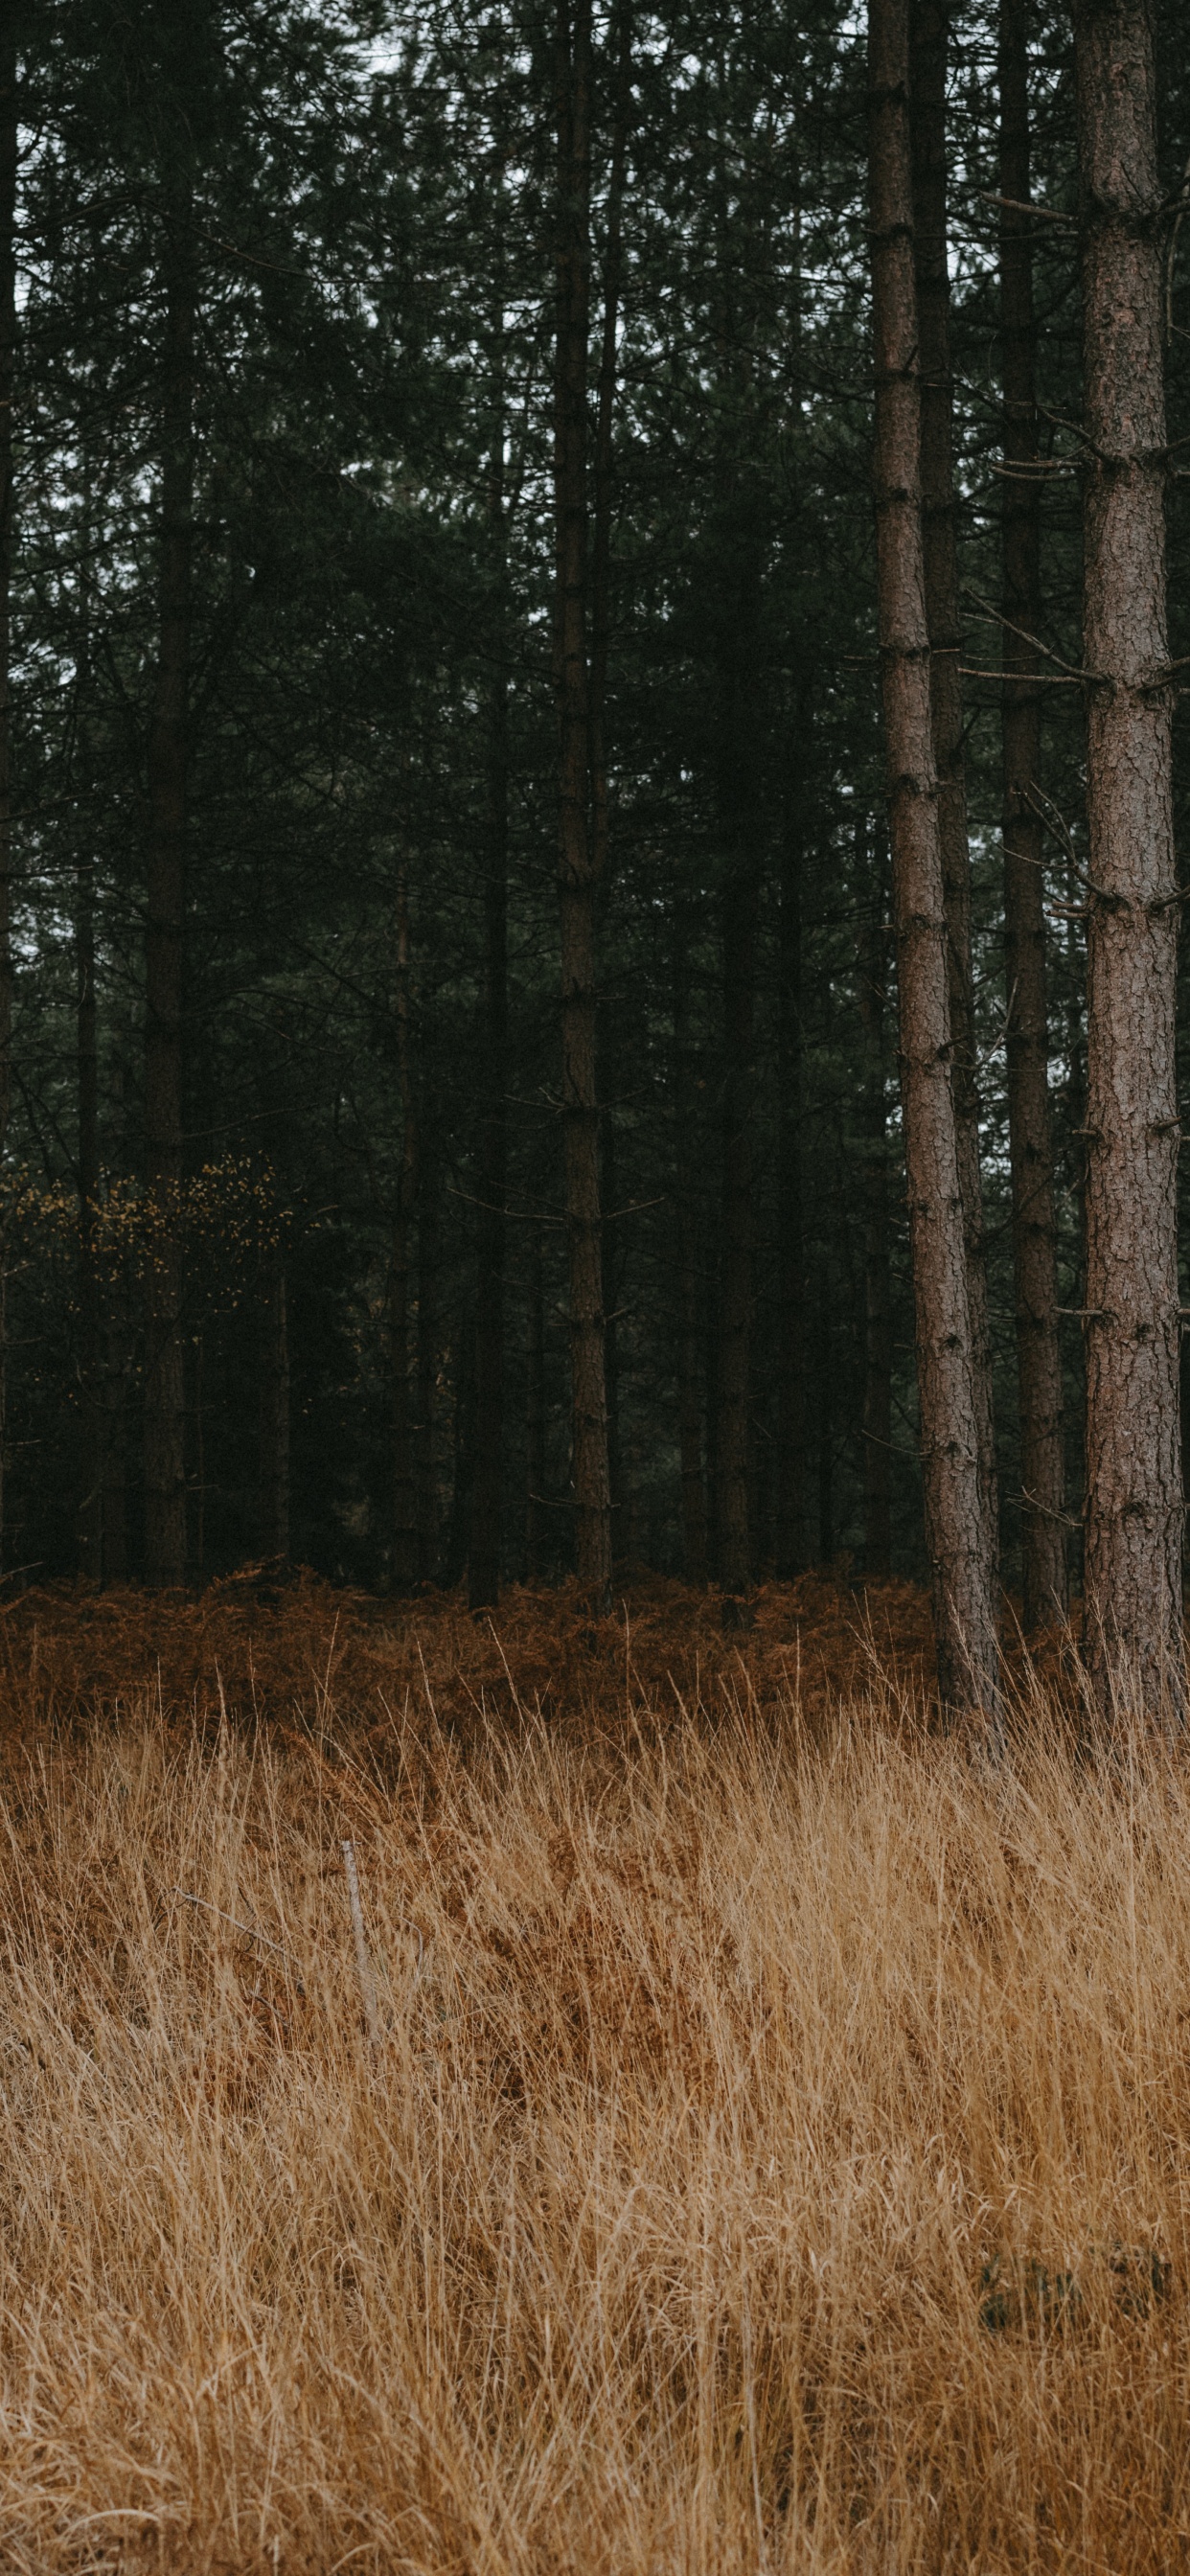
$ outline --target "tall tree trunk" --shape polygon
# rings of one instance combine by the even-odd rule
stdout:
[[[1006,1041],[1021,1458],[1023,1607],[1026,1632],[1065,1613],[1067,1605],[1061,1360],[1058,1335],[1053,1157],[1050,1128],[1042,824],[1033,794],[1040,775],[1041,699],[1034,638],[1040,615],[1040,490],[1033,279],[1026,0],[999,0],[1000,145],[1000,268],[1004,382],[1002,734],[1006,977]]]
[[[596,1053],[595,874],[589,806],[590,722],[587,622],[587,365],[589,328],[591,0],[558,0],[557,39],[558,254],[554,448],[556,693],[559,713],[559,871],[561,920],[563,1107],[573,1423],[573,1465],[576,1568],[600,1609],[611,1601],[611,1515],[605,1386]]]
[[[865,1329],[863,1420],[864,1569],[871,1578],[885,1581],[891,1572],[892,1318],[885,1038],[886,993],[889,964],[889,935],[886,927],[887,845],[882,830],[876,836],[870,902],[860,927],[858,991],[864,1058],[862,1109],[864,1144],[862,1179],[864,1207],[864,1295]]]
[[[607,194],[602,323],[592,487],[592,522],[589,713],[592,866],[601,910],[609,891],[610,825],[606,709],[611,626],[611,541],[613,498],[613,436],[617,374],[617,342],[622,269],[622,216],[631,89],[632,0],[615,0],[612,144]],[[612,1560],[625,1549],[627,1516],[621,1438],[617,1266],[614,1244],[607,1230],[608,1212],[615,1209],[615,1115],[606,1097],[601,1119],[602,1297],[605,1321],[604,1363]],[[605,1006],[597,1032],[597,1081],[606,1096],[606,1066],[611,1056],[610,1013]]]
[[[395,907],[395,942],[394,1017],[401,1124],[401,1145],[391,1243],[389,1289],[389,1335],[393,1481],[392,1580],[398,1593],[413,1589],[419,1577],[418,1509],[410,1378],[410,1304],[411,1238],[418,1193],[419,1151],[417,1108],[412,1072],[410,1014],[410,942],[407,870],[403,858],[398,866]]]
[[[86,1579],[99,1584],[103,1573],[103,1420],[100,1397],[100,1320],[95,1235],[100,1183],[97,1029],[95,971],[94,866],[89,849],[80,857],[76,872],[75,923],[79,1232],[78,1302],[79,1317],[80,1462],[78,1532],[80,1570]]]
[[[899,986],[902,1093],[916,1313],[917,1364],[927,1543],[931,1562],[939,1688],[945,1707],[984,1708],[996,1723],[999,1701],[994,1574],[980,1464],[979,1423],[952,1073],[947,934],[932,727],[921,515],[919,339],[913,260],[913,217],[908,99],[909,53],[908,0],[870,0],[869,28],[871,249],[876,377],[875,466],[879,637],[892,841]]]
[[[205,1579],[206,1562],[205,1554],[206,1500],[205,1471],[205,1335],[201,1329],[194,1337],[192,1366],[193,1456],[192,1570],[195,1583],[201,1587]]]
[[[417,1566],[422,1582],[433,1582],[439,1571],[439,1513],[436,1440],[439,1339],[439,1197],[440,1175],[437,1138],[428,1116],[423,1122],[418,1195],[418,1242],[416,1488]],[[464,1394],[457,1398],[457,1421],[463,1422],[464,1434],[456,1444],[457,1456],[463,1460],[463,1477],[456,1477],[453,1511],[451,1580],[459,1578],[465,1563],[474,1454],[475,1408],[474,1343],[467,1338],[462,1373]]]
[[[150,1584],[181,1584],[186,1572],[185,1400],[182,1323],[183,1267],[180,1226],[183,1159],[182,1100],[182,997],[189,734],[188,707],[192,602],[194,342],[196,293],[192,210],[188,198],[179,198],[171,215],[165,258],[166,297],[159,560],[159,652],[149,739],[145,1072],[146,1181],[158,1211],[160,1251],[148,1274],[144,1408],[145,1572]]]
[[[530,1226],[527,1312],[526,1381],[526,1466],[525,1543],[526,1581],[536,1584],[541,1578],[543,1567],[543,1540],[545,1505],[545,1357],[543,1229],[538,1221]]]
[[[601,1118],[601,1181],[603,1281],[605,1328],[604,1358],[607,1423],[608,1472],[611,1515],[613,1562],[624,1553],[626,1544],[626,1504],[623,1449],[621,1439],[621,1398],[619,1321],[620,1265],[614,1228],[617,1194],[616,1127],[614,1113],[607,1096],[610,1086],[608,1068],[611,1058],[610,1011],[605,1008],[600,1014],[604,1042],[600,1052],[600,1089],[605,1101]]]
[[[704,1305],[704,1345],[707,1535],[708,1563],[715,1578],[719,1580],[721,1567],[719,1517],[721,1491],[718,1456],[719,1407],[718,1398],[718,1375],[720,1352],[718,1281],[712,1272],[708,1275]]]
[[[954,0],[911,0],[911,130],[915,277],[919,335],[921,494],[926,620],[930,644],[930,692],[947,939],[948,982],[958,1164],[968,1274],[980,1480],[993,1559],[999,1548],[990,1336],[982,1200],[972,945],[972,896],[966,798],[960,646],[956,493],[953,466],[953,384],[950,345],[950,293],[947,226],[946,84],[948,40]]]
[[[102,1385],[103,1403],[102,1453],[103,1469],[102,1512],[102,1580],[105,1586],[124,1583],[128,1579],[129,1557],[127,1494],[128,1480],[128,1444],[127,1400],[129,1369],[129,1334],[117,1324],[112,1324],[105,1336]]]
[[[834,1482],[834,1371],[832,1317],[832,1286],[828,1261],[823,1255],[817,1283],[815,1347],[815,1416],[818,1511],[818,1561],[824,1569],[831,1567],[835,1552]]]
[[[601,347],[596,410],[591,568],[591,633],[589,706],[592,862],[597,886],[604,889],[608,878],[609,826],[606,701],[611,622],[611,543],[613,494],[613,436],[617,374],[617,342],[622,273],[622,216],[631,94],[632,0],[616,0],[612,146],[607,195]]]
[[[718,1574],[727,1602],[738,1602],[750,1589],[753,1573],[749,1464],[754,1280],[753,1147],[756,957],[760,881],[759,744],[754,705],[761,590],[759,549],[752,519],[754,496],[738,473],[730,504],[732,569],[721,614],[716,802],[724,865],[721,900],[724,1054],[722,1105],[722,1176],[717,1375]]]
[[[722,901],[722,934],[725,1055],[723,1094],[723,1140],[717,1431],[719,1577],[725,1596],[735,1601],[748,1593],[753,1576],[749,1504],[749,1430],[753,1281],[753,1178],[752,1135],[756,933],[759,889],[753,850],[736,845]]]
[[[508,1154],[508,678],[505,657],[504,557],[504,425],[501,399],[491,468],[489,506],[498,549],[498,589],[496,662],[492,685],[488,770],[488,843],[485,894],[485,1104],[479,1161],[478,1294],[475,1357],[475,1430],[468,1579],[470,1608],[478,1610],[498,1603],[501,1569],[507,1162]]]
[[[14,437],[17,345],[16,272],[19,95],[18,91],[17,6],[7,0],[0,14],[0,1160],[7,1152],[11,1095],[12,985],[11,919],[12,817],[11,599],[15,533]],[[7,1554],[6,1430],[7,1410],[7,1228],[0,1227],[0,1570]]]
[[[690,922],[688,908],[679,901],[675,914],[673,1027],[674,1031],[675,1161],[678,1286],[678,1419],[684,1572],[687,1582],[702,1585],[707,1577],[707,1500],[703,1453],[703,1386],[697,1170],[698,1162],[692,1095],[694,1057],[690,1029]]]
[[[1176,1188],[1179,1133],[1174,1042],[1178,894],[1172,845],[1171,684],[1167,635],[1164,512],[1166,441],[1161,301],[1161,246],[1152,19],[1147,0],[1074,0],[1082,214],[1081,245],[1084,321],[1084,658],[1088,673],[1089,898],[1086,1233],[1087,1439],[1086,1609],[1093,1688],[1103,1724],[1138,1694],[1146,1712],[1182,1705],[1180,1425]]]
[[[803,1075],[802,996],[802,825],[796,802],[798,781],[792,777],[787,783],[783,841],[779,937],[778,1048],[779,1097],[777,1243],[778,1352],[776,1498],[776,1573],[784,1581],[798,1574],[805,1560],[805,1422],[803,1184],[802,1165]],[[799,734],[805,713],[799,708]]]
[[[260,1384],[260,1550],[262,1557],[287,1562],[290,1550],[290,1378],[286,1274],[279,1255],[267,1289],[261,1320],[263,1345]]]
[[[451,1497],[435,1567],[445,1588],[453,1588],[463,1573],[470,1520],[474,1462],[475,1420],[474,1317],[464,1314],[458,1334],[459,1367],[454,1388],[452,1481]],[[435,1527],[437,1523],[437,1505],[435,1497]]]

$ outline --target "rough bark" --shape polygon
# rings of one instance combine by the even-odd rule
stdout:
[[[919,340],[914,273],[908,89],[909,55],[908,0],[869,0],[871,250],[876,378],[875,465],[879,642],[892,846],[900,1013],[901,1077],[916,1318],[917,1365],[927,1545],[931,1562],[939,1689],[946,1707],[985,1709],[995,1724],[999,1700],[994,1578],[979,1457],[977,1400],[952,1072],[947,935],[932,728],[921,515]]]
[[[555,578],[555,672],[559,727],[559,870],[562,995],[562,1084],[573,1428],[575,1566],[598,1608],[610,1607],[612,1564],[606,1400],[596,1068],[596,883],[589,804],[590,722],[587,616],[588,489],[586,404],[590,289],[590,132],[591,0],[559,0],[557,27],[557,166],[558,224],[554,452]]]
[[[146,1182],[157,1211],[157,1245],[147,1292],[144,1417],[145,1573],[150,1584],[179,1584],[186,1573],[185,1397],[182,1322],[183,1269],[179,1219],[183,1160],[182,1093],[182,997],[189,736],[189,673],[192,606],[194,341],[196,290],[191,208],[180,199],[170,215],[164,259],[166,294],[159,540],[159,647],[148,748],[149,817],[147,895],[145,1066]]]
[[[395,906],[394,1023],[401,1126],[400,1156],[390,1252],[389,1301],[389,1335],[393,1481],[392,1580],[397,1592],[415,1587],[420,1573],[417,1494],[410,1378],[410,1288],[413,1228],[418,1194],[419,1154],[417,1107],[412,1074],[410,1014],[410,940],[407,872],[403,861],[398,867]]]
[[[863,1130],[864,1304],[863,1484],[865,1574],[880,1581],[891,1573],[892,1321],[885,1030],[889,950],[886,836],[880,831],[876,841],[869,908],[861,921],[858,944],[858,994],[863,1040],[863,1084],[861,1106]]]
[[[1062,1378],[1057,1315],[1055,1205],[1049,1095],[1042,824],[1034,795],[1041,769],[1041,688],[1035,646],[1040,614],[1040,489],[1033,276],[1026,0],[999,0],[1000,145],[1000,274],[1004,396],[1002,725],[1006,981],[1006,1043],[1021,1460],[1023,1616],[1026,1632],[1065,1614],[1067,1606]]]
[[[914,258],[919,328],[921,501],[926,624],[930,643],[930,692],[947,940],[947,961],[958,1164],[967,1262],[981,1490],[994,1556],[999,1542],[990,1336],[982,1198],[972,944],[972,894],[966,798],[960,636],[956,492],[953,462],[953,395],[947,219],[946,87],[948,39],[954,0],[910,0]]]
[[[1089,867],[1086,1242],[1087,1447],[1086,1634],[1097,1713],[1105,1728],[1121,1706],[1182,1710],[1180,1422],[1176,1188],[1179,1133],[1175,1075],[1175,1000],[1178,893],[1174,867],[1171,764],[1172,685],[1167,641],[1164,506],[1166,439],[1161,311],[1161,236],[1151,9],[1144,0],[1077,0],[1074,11],[1081,190],[1081,257],[1084,322],[1084,657],[1087,670]]]

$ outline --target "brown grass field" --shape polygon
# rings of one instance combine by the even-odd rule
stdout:
[[[511,1597],[493,1634],[448,1599],[406,1609],[248,1579],[187,1603],[29,1593],[4,1618],[0,2563],[15,2571],[424,2571],[431,2576],[646,2576],[1170,2571],[1190,2565],[1190,1790],[1183,1760],[1137,1742],[1106,1772],[1081,1763],[1063,1670],[1018,1678],[1013,1750],[1000,1772],[927,1724],[926,1614],[907,1588],[868,1600],[813,1580],[761,1598],[753,1632],[725,1639],[714,1606],[665,1584],[636,1584],[619,1621],[586,1622],[573,1596]],[[375,2010],[370,2034],[342,1841],[355,1849]]]

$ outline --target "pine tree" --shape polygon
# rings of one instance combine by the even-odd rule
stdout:
[[[1087,1402],[1087,1528],[1085,1577],[1090,1665],[1101,1724],[1110,1725],[1137,1694],[1147,1712],[1182,1708],[1181,1480],[1176,1192],[1179,1127],[1176,1091],[1175,1026],[1178,893],[1173,856],[1171,734],[1172,689],[1167,636],[1164,514],[1167,459],[1161,300],[1162,274],[1153,25],[1147,0],[1078,0],[1075,13],[1084,317],[1084,638],[1088,717]]]

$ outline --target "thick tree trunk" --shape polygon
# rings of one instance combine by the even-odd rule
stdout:
[[[573,1468],[576,1569],[600,1609],[611,1606],[611,1512],[607,1436],[596,1069],[595,871],[589,805],[590,715],[587,632],[587,372],[589,303],[591,0],[564,0],[559,0],[557,36],[558,237],[554,455],[556,691],[559,715],[559,863],[562,989],[562,1074],[573,1425]]]
[[[1074,0],[1084,323],[1084,658],[1088,673],[1089,900],[1086,1235],[1087,1439],[1086,1620],[1094,1693],[1104,1726],[1122,1706],[1182,1710],[1181,1489],[1176,1191],[1179,1132],[1174,1051],[1178,894],[1172,845],[1171,684],[1167,638],[1164,509],[1166,446],[1161,300],[1162,255],[1152,20],[1147,0]]]
[[[900,1012],[902,1094],[917,1327],[917,1363],[927,1541],[932,1571],[939,1689],[951,1709],[983,1707],[995,1721],[1000,1708],[994,1574],[980,1465],[979,1426],[951,1059],[947,934],[932,727],[921,519],[919,341],[913,259],[911,163],[908,104],[908,0],[869,0],[871,246],[876,377],[875,467],[879,633],[892,840]]]
[[[488,771],[488,841],[485,898],[485,1102],[479,1159],[478,1296],[475,1359],[475,1437],[468,1578],[470,1608],[477,1610],[498,1604],[502,1554],[502,1493],[508,1113],[508,680],[504,658],[503,571],[503,403],[493,454],[490,507],[500,555],[497,660],[492,686]]]
[[[401,1125],[400,1155],[390,1254],[389,1297],[389,1342],[393,1480],[392,1581],[398,1593],[412,1589],[419,1579],[418,1509],[410,1378],[410,1305],[411,1239],[418,1193],[419,1151],[417,1108],[412,1075],[410,1020],[410,944],[407,872],[403,860],[398,867],[395,908],[394,1018]]]
[[[864,1208],[864,1305],[865,1327],[863,1425],[864,1570],[871,1579],[886,1580],[891,1573],[892,1317],[885,1030],[886,995],[889,965],[889,934],[886,926],[887,848],[883,831],[877,837],[872,873],[871,906],[859,927],[858,992],[864,1055],[862,1110],[864,1145],[862,1180]]]
[[[1006,1040],[1021,1457],[1023,1613],[1026,1632],[1065,1614],[1067,1603],[1061,1362],[1057,1318],[1055,1209],[1049,1102],[1042,824],[1033,794],[1040,775],[1041,689],[1034,645],[1040,613],[1040,529],[1032,258],[1026,0],[999,0],[1000,139],[1000,264],[1004,383],[1002,734],[1006,976]]]
[[[674,981],[674,1054],[676,1223],[678,1270],[678,1420],[684,1574],[689,1583],[703,1585],[707,1576],[707,1499],[703,1451],[703,1390],[698,1201],[698,1158],[692,1094],[694,1061],[690,1027],[690,922],[687,908],[679,903],[675,916]]]
[[[147,1298],[144,1415],[145,1570],[150,1584],[179,1584],[186,1574],[185,1398],[182,1324],[183,1270],[180,1223],[183,1158],[182,1101],[182,998],[189,731],[188,712],[193,532],[193,444],[195,281],[191,208],[187,199],[172,214],[165,256],[166,298],[159,561],[159,652],[149,739],[145,1074],[146,1181],[158,1211],[159,1255],[150,1266]]]
[[[981,1489],[994,1558],[999,1543],[990,1337],[982,1199],[972,947],[972,895],[966,799],[960,636],[947,217],[946,75],[949,28],[955,0],[911,0],[911,123],[915,283],[918,304],[922,533],[938,819],[948,940],[947,961],[958,1165],[967,1261]]]
[[[775,1567],[779,1579],[792,1579],[805,1563],[805,1426],[803,1189],[802,1184],[803,1050],[802,1027],[802,823],[797,807],[798,781],[788,780],[783,839],[779,934],[778,1047],[779,1095],[777,1241],[778,1281],[777,1433]],[[798,708],[798,732],[804,720],[804,709]]]
[[[267,1291],[262,1316],[262,1360],[260,1386],[260,1554],[265,1558],[287,1562],[290,1550],[290,1379],[286,1275],[279,1260]]]

